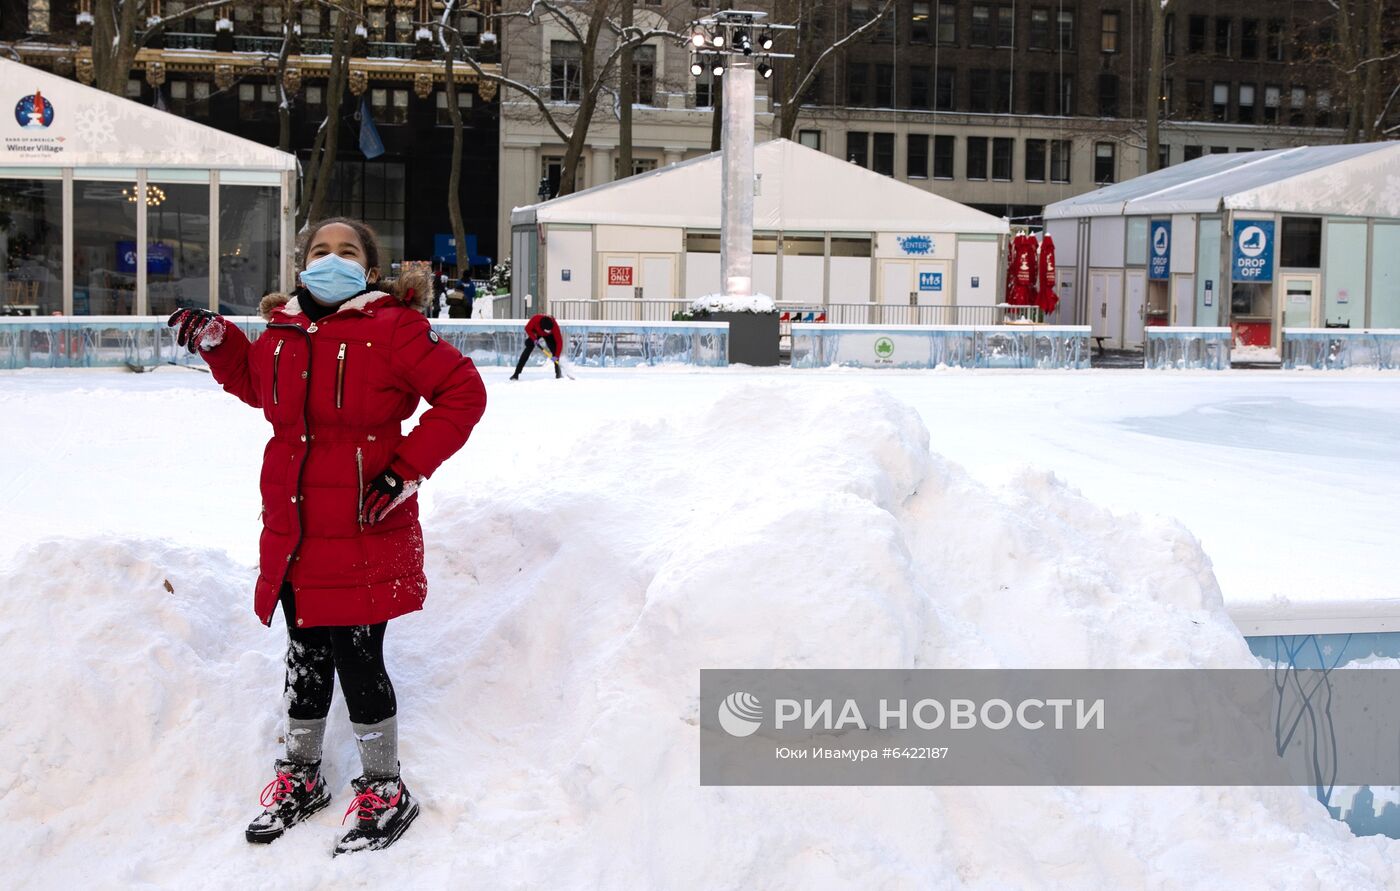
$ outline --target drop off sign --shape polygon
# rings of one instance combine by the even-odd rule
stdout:
[[[1272,282],[1274,247],[1274,220],[1235,220],[1233,225],[1232,256],[1232,282]]]

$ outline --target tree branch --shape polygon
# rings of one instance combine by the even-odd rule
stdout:
[[[884,16],[888,14],[894,5],[894,0],[885,0],[884,4],[876,15],[858,28],[825,49],[813,62],[807,73],[788,99],[795,104],[803,94],[810,86],[820,68],[829,55],[845,46],[876,26]]]

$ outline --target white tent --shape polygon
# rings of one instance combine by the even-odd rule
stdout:
[[[1289,148],[1262,152],[1209,155],[1047,206],[1044,219],[1221,212],[1234,209],[1400,219],[1400,143],[1384,142],[1329,146]]]
[[[0,311],[19,314],[112,315],[166,315],[176,306],[205,306],[237,315],[252,312],[263,292],[282,286],[291,276],[292,209],[297,162],[292,155],[26,65],[0,59],[0,98],[6,110],[0,118],[0,252]]]
[[[1000,301],[1000,257],[1009,222],[781,138],[755,146],[755,288],[782,301],[807,305],[868,304],[990,308]],[[680,300],[719,290],[718,232],[721,216],[722,155],[713,154],[512,211],[512,254],[527,292],[557,306],[559,301]],[[642,311],[639,304],[618,305],[617,312]],[[658,303],[653,311],[669,319],[669,311]],[[939,318],[957,318],[952,310]]]
[[[933,229],[946,232],[1007,234],[1009,222],[783,138],[763,143],[755,147],[755,172],[759,180],[754,205],[754,230],[860,231]],[[721,153],[716,152],[695,159],[512,211],[512,224],[559,222],[717,229],[720,216]]]

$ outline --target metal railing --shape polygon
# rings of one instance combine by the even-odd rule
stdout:
[[[683,300],[669,300],[621,298],[595,300],[587,299],[549,300],[549,312],[561,321],[625,321],[650,322],[671,321],[676,313],[684,311],[691,301]]]
[[[191,33],[179,32],[181,33],[167,33],[164,37],[164,44],[167,49],[214,51],[215,39],[213,34]]]
[[[985,305],[963,306],[915,306],[900,304],[861,303],[828,304],[828,322],[835,324],[919,325],[995,325],[1011,323],[1039,323],[1043,321],[1043,314],[1038,307]]]
[[[162,38],[165,49],[211,51],[216,50],[216,34],[185,32],[167,32]],[[233,52],[276,56],[280,51],[283,38],[279,36],[253,35],[233,35]],[[366,58],[414,59],[419,44],[410,42],[369,41],[366,46]],[[476,46],[464,46],[455,52],[456,59],[465,62],[468,53],[482,64],[499,62],[499,46],[493,43]],[[326,38],[302,37],[300,51],[303,55],[329,55],[333,42]],[[432,60],[442,60],[443,53],[439,45],[435,41],[428,43]]]
[[[235,35],[233,39],[235,51],[276,55],[280,53],[283,41],[282,37],[275,37],[244,35]],[[303,43],[310,43],[310,40]]]

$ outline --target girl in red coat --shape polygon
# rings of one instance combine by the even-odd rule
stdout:
[[[269,842],[330,803],[329,791],[320,771],[322,743],[336,675],[349,711],[363,766],[346,817],[356,820],[335,853],[388,847],[417,816],[418,806],[399,776],[395,691],[382,661],[387,620],[422,608],[426,592],[416,490],[445,460],[462,447],[486,407],[486,392],[473,364],[434,332],[422,311],[432,298],[431,283],[401,280],[389,289],[379,280],[380,249],[374,232],[362,222],[335,217],[307,229],[298,243],[299,285],[290,297],[271,293],[261,303],[268,328],[255,342],[208,310],[182,309],[170,317],[179,343],[201,353],[222,388],[264,413],[274,429],[260,471],[263,508],[255,612],[268,625],[279,602],[288,628],[286,757],[275,762],[275,777],[262,792],[263,811],[246,830],[249,842]],[[422,398],[432,406],[406,436],[400,429]]]

